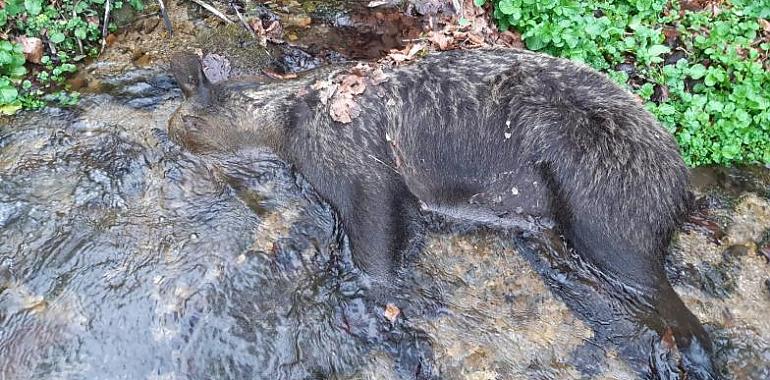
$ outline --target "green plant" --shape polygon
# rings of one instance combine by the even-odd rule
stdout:
[[[25,58],[21,46],[13,44],[7,41],[0,41],[0,112],[5,113],[13,113],[21,106],[18,97],[19,93],[15,84],[18,81],[25,75],[27,71],[24,66]]]
[[[529,49],[581,61],[607,73],[612,79],[628,88],[645,101],[645,105],[676,137],[688,164],[697,165],[763,162],[770,165],[770,73],[768,59],[770,47],[769,32],[762,29],[764,19],[770,17],[770,0],[735,0],[716,11],[710,8],[699,11],[681,11],[678,0],[623,0],[619,1],[579,0],[492,0],[494,19],[501,30],[512,28],[518,31]],[[488,0],[475,0],[482,7]]]
[[[67,92],[64,83],[67,76],[77,71],[76,63],[98,54],[101,41],[105,0],[0,0],[0,51],[0,113],[13,113],[22,107],[31,108],[41,107],[49,100],[66,106],[78,98],[77,93]],[[39,63],[26,62],[22,46],[16,42],[20,38],[38,38],[43,42],[39,47],[42,56]],[[139,10],[143,8],[142,0],[128,0],[129,5]],[[114,1],[112,8],[117,9],[123,6],[124,1]],[[113,30],[115,25],[110,25],[108,29]],[[48,92],[52,96],[44,96]]]

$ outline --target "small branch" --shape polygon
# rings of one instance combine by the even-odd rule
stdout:
[[[84,53],[82,41],[78,38],[76,36],[76,39],[79,51],[79,52],[82,56]],[[74,7],[73,8],[72,14],[73,18],[77,18],[78,16],[74,9],[76,9],[79,2],[76,2]]]
[[[197,4],[207,10],[227,23],[233,23],[233,21],[231,20],[225,15],[221,12],[212,6],[200,0],[190,0],[193,2]]]
[[[103,23],[102,34],[101,46],[100,53],[103,52],[106,45],[106,38],[108,30],[108,25],[110,16],[111,6],[111,0],[105,0],[105,10]]]
[[[230,5],[234,10],[243,27],[244,27],[255,39],[257,36],[254,30],[248,25],[233,1],[229,1]]]
[[[172,25],[167,13],[163,0],[157,0],[158,3],[160,8],[160,12],[165,26],[168,33],[169,38],[173,36],[173,32]]]

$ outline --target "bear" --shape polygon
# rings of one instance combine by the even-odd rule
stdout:
[[[390,68],[353,98],[356,113],[343,124],[335,115],[325,87],[317,85],[351,72],[351,64],[338,64],[301,74],[295,78],[253,77],[208,83],[197,55],[181,53],[172,58],[171,70],[186,99],[169,121],[169,137],[194,153],[232,152],[259,147],[268,149],[291,165],[339,215],[350,243],[355,264],[385,289],[402,264],[403,253],[421,230],[418,222],[426,211],[471,223],[534,231],[556,231],[577,255],[615,283],[645,299],[650,311],[630,316],[663,335],[670,331],[681,355],[681,368],[672,368],[670,373],[685,372],[688,379],[718,379],[711,340],[698,319],[688,310],[667,279],[664,269],[665,254],[676,230],[680,227],[692,205],[688,171],[674,139],[631,94],[602,74],[582,64],[529,51],[504,48],[486,48],[474,50],[431,53],[412,64]]]

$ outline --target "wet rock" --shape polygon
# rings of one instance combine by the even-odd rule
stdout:
[[[651,100],[657,103],[660,103],[666,101],[669,97],[669,90],[667,86],[665,85],[660,84],[656,84],[654,87],[654,91]]]
[[[11,264],[4,259],[0,261],[0,294],[5,289],[11,286],[11,283],[15,280],[15,276],[12,270]]]
[[[418,14],[425,16],[435,15],[439,13],[446,13],[454,11],[451,1],[435,0],[409,0],[410,4]]]
[[[258,41],[240,25],[227,25],[216,29],[205,31],[198,34],[196,43],[201,46],[204,55],[216,54],[226,58],[230,65],[230,77],[257,75],[261,75],[262,69],[273,67],[274,59],[269,50],[259,45]],[[276,50],[274,56],[280,56],[280,50]]]
[[[231,68],[229,60],[222,55],[210,53],[212,54],[206,54],[201,61],[202,68],[205,76],[212,83],[217,83],[229,79],[231,74]]]
[[[320,67],[321,61],[300,49],[293,47],[288,47],[283,50],[283,54],[278,57],[276,63],[279,70],[285,73],[292,73],[305,71]]]
[[[154,87],[148,83],[144,82],[135,82],[137,83],[128,84],[120,88],[118,92],[118,95],[130,97],[142,97],[152,95],[154,91]]]
[[[761,246],[758,250],[758,252],[769,264],[770,262],[770,245],[763,245],[765,246]]]
[[[0,227],[4,228],[14,221],[17,218],[24,213],[25,207],[26,205],[20,201],[10,202],[6,202],[0,201]]]
[[[707,263],[704,263],[699,269],[701,289],[713,297],[718,298],[725,298],[735,291],[736,286],[735,281],[732,277],[730,271],[720,264],[715,266]]]
[[[770,300],[770,278],[769,278],[764,281],[765,286],[765,290],[769,300]]]
[[[675,50],[665,58],[664,63],[664,65],[672,65],[676,64],[679,60],[685,59],[687,58],[687,54],[683,51],[679,50]]]
[[[724,251],[722,255],[725,261],[735,261],[740,260],[741,257],[744,257],[755,251],[756,248],[743,244],[736,244],[738,245],[733,245],[729,247]]]
[[[632,63],[621,63],[616,66],[616,71],[620,71],[623,72],[630,77],[633,77],[636,73],[635,65]]]

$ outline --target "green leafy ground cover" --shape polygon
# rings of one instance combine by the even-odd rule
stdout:
[[[770,0],[629,0],[611,1],[589,0],[474,0],[479,7],[491,2],[494,20],[502,30],[513,29],[520,33],[527,48],[583,62],[606,73],[615,80],[631,89],[676,137],[688,164],[692,166],[715,164],[758,163],[770,164],[770,64],[767,57],[770,45]]]
[[[78,94],[64,90],[62,84],[68,74],[74,73],[78,69],[75,64],[88,57],[97,56],[101,45],[105,8],[105,0],[0,0],[0,113],[13,113],[22,107],[33,108],[39,107],[50,101],[62,104],[70,104],[77,101]],[[39,38],[42,42],[42,56],[38,65],[26,61],[19,38]],[[111,1],[111,9],[120,9],[126,2],[140,11],[143,7],[142,0]],[[113,30],[115,25],[110,25],[108,29]]]

